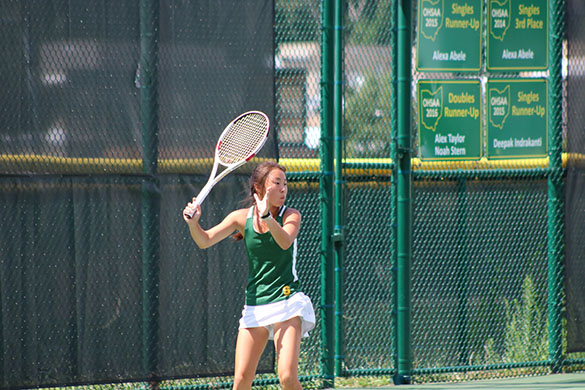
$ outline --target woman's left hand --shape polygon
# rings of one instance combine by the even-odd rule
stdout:
[[[271,189],[271,187],[268,187],[265,193],[263,198],[261,200],[259,197],[256,193],[254,193],[254,197],[256,202],[256,207],[260,217],[267,215],[268,212],[270,212],[268,201],[268,196]]]

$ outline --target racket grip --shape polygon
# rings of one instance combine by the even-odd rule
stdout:
[[[212,186],[210,186],[206,185],[200,192],[196,197],[195,206],[196,208],[199,204],[200,206],[206,198],[209,193],[210,193]],[[184,214],[187,218],[191,219],[193,217],[195,210],[192,210],[194,211],[190,213],[188,212]]]

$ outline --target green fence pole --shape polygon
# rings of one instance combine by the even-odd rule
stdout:
[[[396,169],[398,143],[396,142],[398,133],[398,107],[397,103],[398,99],[397,93],[398,85],[398,55],[392,55],[392,91],[391,95],[392,101],[392,120],[391,124],[392,138],[390,154],[393,161],[392,174],[392,182],[390,194],[390,214],[393,239],[391,241],[390,248],[391,257],[392,303],[392,312],[391,310],[392,322],[389,347],[390,354],[392,352],[393,368],[392,376],[397,374],[398,351],[397,345],[398,335],[397,324],[398,320],[397,275],[398,254],[397,245],[398,230],[397,213],[397,167]],[[398,2],[394,2],[392,21],[392,33],[391,47],[398,48],[398,36],[397,32],[398,22]],[[394,53],[398,52],[395,49]]]
[[[160,191],[157,177],[158,145],[158,112],[157,89],[158,36],[159,24],[158,0],[140,0],[140,31],[141,53],[139,73],[137,80],[140,86],[141,98],[141,124],[143,155],[143,164],[142,171],[145,176],[142,183],[142,297],[143,301],[142,332],[142,363],[144,374],[151,378],[156,380],[158,361],[158,314],[159,244]],[[157,388],[157,382],[152,382],[151,386]]]
[[[548,199],[548,311],[549,333],[549,358],[553,372],[559,372],[562,368],[563,353],[562,348],[562,310],[563,290],[562,279],[564,255],[563,174],[562,159],[562,43],[564,36],[565,4],[564,0],[550,0],[549,15],[550,26],[549,51],[549,141],[550,148],[549,155]]]
[[[334,386],[334,369],[333,365],[335,348],[334,341],[334,262],[332,245],[333,231],[333,145],[334,61],[334,36],[333,32],[334,16],[334,0],[322,0],[322,23],[321,74],[321,125],[320,148],[320,216],[322,225],[321,234],[321,300],[320,304],[322,349],[321,354],[321,367],[324,387],[329,388]]]
[[[344,269],[344,220],[343,197],[344,186],[343,171],[343,111],[342,107],[343,99],[343,20],[345,5],[344,0],[335,0],[335,95],[334,99],[335,115],[335,224],[334,228],[335,258],[335,301],[336,305],[335,314],[335,339],[336,343],[335,358],[335,376],[343,376],[344,350],[343,303]]]
[[[397,359],[396,366],[397,370],[394,379],[395,384],[407,384],[411,382],[412,362],[410,322],[411,313],[410,298],[411,246],[412,181],[411,164],[411,28],[411,0],[400,0],[397,5],[397,30],[398,46],[396,51],[398,72],[397,89],[397,187],[397,287],[396,297],[397,307]]]

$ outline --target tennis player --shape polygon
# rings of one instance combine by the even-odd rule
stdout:
[[[300,228],[301,216],[297,210],[285,206],[287,191],[287,181],[284,167],[271,161],[258,165],[250,177],[250,195],[251,207],[233,211],[219,224],[207,230],[200,227],[201,207],[194,205],[195,198],[186,207],[183,214],[194,211],[193,218],[184,217],[193,239],[200,248],[207,248],[234,234],[235,240],[243,240],[247,251],[249,272],[245,296],[245,303],[239,325],[235,358],[234,390],[250,389],[254,378],[259,360],[268,340],[273,340],[277,356],[278,378],[284,390],[297,390],[302,388],[298,378],[298,364],[301,338],[315,327],[315,315],[310,299],[301,291],[296,269],[297,237]]]

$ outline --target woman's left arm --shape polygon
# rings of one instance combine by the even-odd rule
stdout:
[[[281,226],[273,217],[263,221],[265,221],[276,243],[284,250],[288,249],[292,245],[298,234],[300,228],[301,216],[299,212],[295,209],[287,208],[283,217],[283,225]]]

